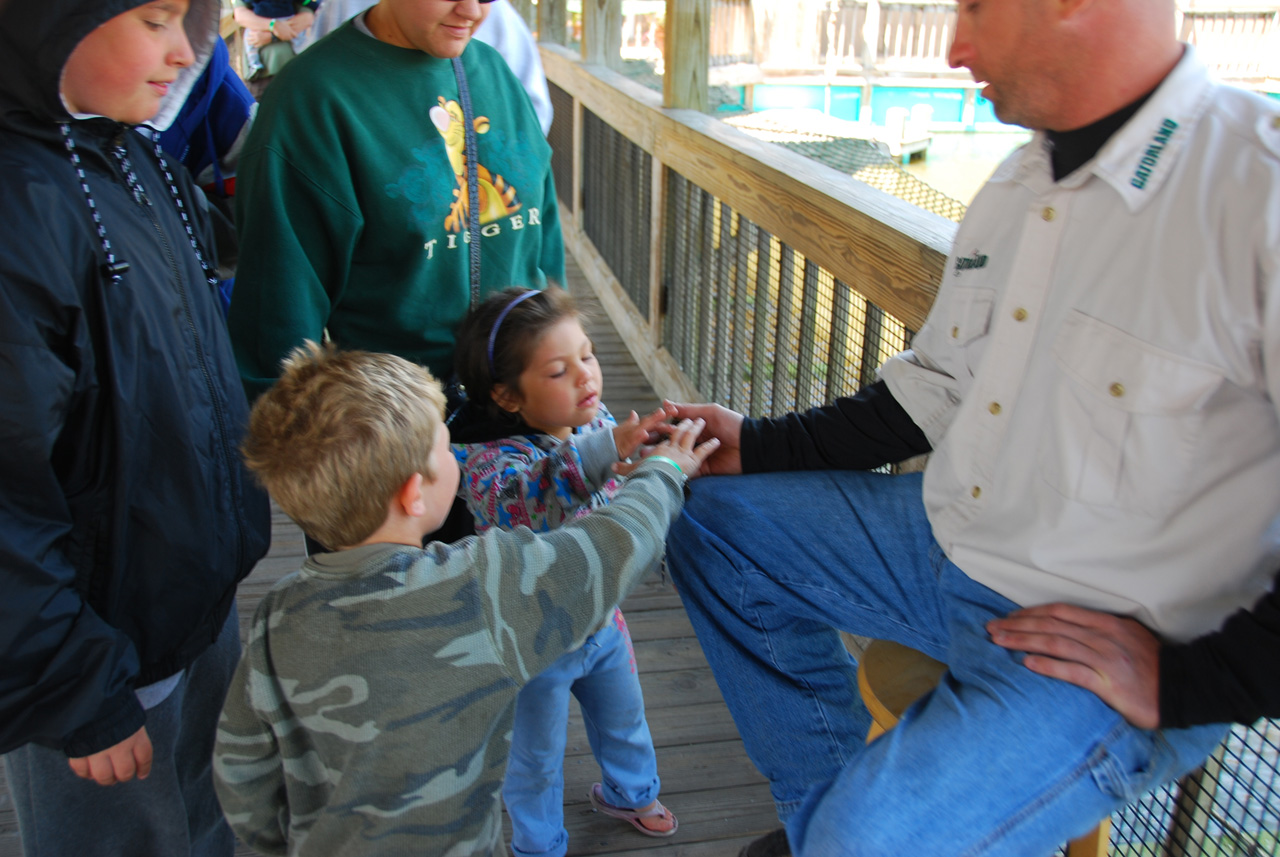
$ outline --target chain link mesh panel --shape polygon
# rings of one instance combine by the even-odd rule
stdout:
[[[574,105],[572,96],[549,79],[548,84],[553,110],[553,121],[548,134],[548,141],[552,149],[552,172],[560,205],[566,214],[573,212],[577,205],[577,200],[573,199],[573,137]]]
[[[819,405],[851,393],[872,380],[881,361],[906,347],[910,332],[900,322],[868,302],[863,295],[677,173],[667,171],[666,243],[663,276],[666,313],[663,329],[663,344],[706,399],[755,416],[772,415]]]
[[[650,242],[652,201],[652,157],[594,114],[583,110],[582,196],[582,224],[585,232],[608,265],[640,314],[648,321],[650,313],[649,301],[651,258]]]

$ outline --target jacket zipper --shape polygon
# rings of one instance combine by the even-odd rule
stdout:
[[[174,283],[180,296],[187,324],[200,369],[210,396],[220,443],[219,447],[224,467],[232,483],[232,511],[236,528],[236,564],[237,572],[243,563],[245,535],[240,515],[235,514],[237,502],[243,500],[238,469],[229,450],[229,434],[226,417],[208,363],[191,307],[186,283],[171,244],[148,197],[134,189],[127,176],[121,176],[134,195],[135,201],[146,214],[164,248]],[[124,134],[135,133],[123,127],[112,144],[127,153]],[[216,627],[212,632],[215,641],[221,629]],[[123,170],[117,161],[116,169],[123,174]]]

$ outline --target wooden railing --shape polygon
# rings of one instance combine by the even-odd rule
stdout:
[[[659,95],[602,66],[586,65],[565,48],[542,44],[542,56],[557,110],[551,134],[566,241],[643,371],[661,396],[717,400],[752,413],[773,413],[824,402],[857,389],[887,355],[903,347],[928,313],[956,225],[803,157],[755,139],[696,111],[663,109]]]

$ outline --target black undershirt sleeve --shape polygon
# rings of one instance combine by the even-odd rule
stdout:
[[[1241,610],[1231,616],[1220,630],[1183,644],[1170,644],[1163,647],[1160,654],[1159,699],[1161,728],[1172,728],[1227,722],[1249,724],[1263,717],[1280,717],[1280,594],[1275,587],[1250,610]]]
[[[929,440],[893,396],[884,382],[877,382],[862,389],[855,396],[842,398],[831,404],[775,418],[745,419],[742,427],[741,450],[743,471],[748,473],[789,470],[846,469],[864,470],[900,461],[931,450]]]

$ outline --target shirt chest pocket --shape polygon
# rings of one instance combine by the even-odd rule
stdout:
[[[1069,317],[1055,341],[1054,352],[1059,381],[1051,394],[1046,437],[1040,457],[1040,470],[1044,479],[1067,498],[1091,505],[1124,508],[1153,516],[1162,516],[1182,503],[1203,426],[1203,406],[1224,379],[1219,370],[1153,346],[1115,328],[1077,312]]]
[[[947,371],[960,382],[962,389],[966,389],[985,348],[995,303],[995,290],[986,288],[955,287],[943,318],[943,339],[953,350],[948,359]]]

